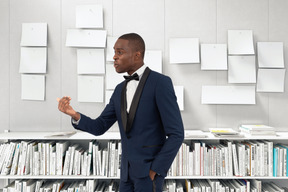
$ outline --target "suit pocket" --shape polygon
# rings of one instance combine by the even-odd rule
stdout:
[[[164,144],[161,144],[157,145],[143,145],[142,148],[149,148],[158,147],[162,147],[163,145]]]

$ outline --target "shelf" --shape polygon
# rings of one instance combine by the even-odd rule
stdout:
[[[15,132],[1,133],[0,136],[0,140],[34,140],[93,140],[91,139],[98,140],[120,140],[120,133],[118,132],[109,132],[109,131],[104,134],[100,136],[95,136],[86,132],[78,131],[73,134],[65,136],[54,136],[52,135],[62,134],[66,132],[36,132],[32,131],[34,132]],[[199,140],[203,141],[208,140],[264,140],[262,139],[269,140],[287,140],[288,138],[288,132],[277,132],[277,136],[261,136],[263,135],[255,136],[249,136],[245,135],[244,137],[216,137],[212,134],[208,132],[204,132],[205,137],[196,137],[198,136],[192,137],[194,136],[185,137],[185,140]]]
[[[93,140],[91,139],[100,140],[120,140],[120,133],[118,132],[107,132],[104,134],[100,136],[95,136],[86,132],[79,131],[74,133],[75,134],[63,135],[66,132],[36,132],[32,131],[34,132],[15,132],[1,133],[0,136],[0,140],[31,140],[80,140]],[[59,136],[54,136],[56,135],[61,135]]]
[[[119,177],[115,177],[95,176],[84,176],[80,175],[66,176],[60,176],[56,175],[46,176],[40,175],[36,176],[26,175],[21,176],[17,175],[5,175],[7,176],[2,175],[1,174],[0,179],[72,179],[70,180],[77,179],[104,179],[120,179]],[[235,177],[216,176],[168,176],[164,179],[175,179],[179,180],[190,179],[255,179],[268,180],[288,179],[288,177],[258,177],[260,176],[253,177],[247,176],[243,177],[239,177],[233,176]]]

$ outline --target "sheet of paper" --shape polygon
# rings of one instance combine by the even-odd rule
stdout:
[[[103,9],[102,5],[80,5],[76,6],[76,28],[103,28]]]
[[[228,66],[229,64],[228,71],[228,82],[231,83],[256,83],[256,71],[255,56],[229,56],[228,59]]]
[[[105,74],[105,62],[104,49],[77,49],[77,68],[78,74]]]
[[[111,97],[114,91],[112,90],[106,90],[105,99],[105,105],[109,104],[110,100]]]
[[[255,86],[202,86],[202,104],[255,104]]]
[[[158,50],[146,50],[145,53],[144,61],[145,65],[146,65],[151,69],[160,73],[162,73],[162,51]]]
[[[259,69],[260,68],[284,68],[284,55],[283,42],[257,42],[258,62]]]
[[[197,38],[171,38],[169,42],[170,46],[170,63],[200,63],[199,54],[199,39]]]
[[[68,29],[67,32],[66,42],[66,46],[71,47],[99,47],[104,48],[106,45],[106,39],[107,31],[103,30],[94,30],[82,29]]]
[[[253,34],[252,30],[228,30],[228,53],[232,55],[237,55],[246,54],[250,55],[255,53],[254,50],[253,38]]]
[[[257,92],[284,92],[285,75],[286,69],[258,69],[257,82]]]
[[[45,47],[36,47],[38,48],[32,47],[21,47],[20,65],[19,72],[20,73],[46,73],[47,55],[47,48]]]
[[[177,101],[180,111],[183,111],[184,109],[184,86],[174,86],[175,94],[177,98]]]
[[[111,90],[115,89],[116,86],[123,81],[124,81],[124,79],[123,75],[126,75],[126,73],[122,73],[120,74],[116,72],[114,67],[113,64],[106,64],[106,89],[113,89]]]
[[[22,34],[20,46],[47,46],[47,23],[23,23],[22,26]]]
[[[201,44],[201,70],[227,70],[227,45],[225,44]]]
[[[21,89],[22,87],[21,94],[21,99],[24,100],[35,100],[44,101],[45,97],[45,76],[43,75],[26,75],[22,74],[21,77]]]
[[[104,98],[104,77],[102,76],[78,76],[78,102],[103,102]]]
[[[106,55],[106,59],[107,63],[109,61],[114,61],[113,56],[114,58],[114,48],[115,42],[116,42],[118,38],[117,37],[113,37],[109,36],[107,38],[107,42]]]

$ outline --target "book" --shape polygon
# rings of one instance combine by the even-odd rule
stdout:
[[[243,135],[242,135],[238,132],[234,130],[231,128],[209,128],[210,134],[211,132],[214,136],[219,137],[243,137]]]

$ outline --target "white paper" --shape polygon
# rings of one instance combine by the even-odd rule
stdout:
[[[106,90],[105,99],[105,105],[109,104],[110,100],[111,97],[114,91],[115,90]]]
[[[256,83],[256,71],[255,56],[229,56],[228,59],[229,70],[228,71],[228,82],[231,83]]]
[[[171,38],[169,42],[170,46],[170,63],[198,63],[200,62],[199,55],[199,39],[197,38]]]
[[[67,31],[66,46],[71,47],[99,47],[104,48],[106,45],[106,39],[107,31],[103,30],[92,30],[84,29],[86,30],[78,29],[68,29]]]
[[[201,70],[227,70],[227,45],[225,44],[201,44]]]
[[[124,81],[124,79],[123,75],[125,75],[125,73],[117,73],[113,65],[114,64],[106,64],[106,89],[115,89],[116,86],[123,81]]]
[[[47,23],[23,23],[22,26],[22,33],[21,42],[21,46],[47,46]]]
[[[261,68],[284,68],[284,56],[283,51],[284,53],[283,46],[283,42],[259,42],[257,43],[258,61],[258,66]]]
[[[103,9],[102,5],[80,5],[76,6],[76,28],[103,28]]]
[[[100,76],[78,76],[78,102],[103,102],[104,98],[104,77]]]
[[[21,95],[21,99],[24,100],[37,100],[44,101],[45,97],[45,76],[43,75],[26,75],[22,74],[21,77],[21,89],[22,87]]]
[[[184,86],[174,86],[175,94],[177,98],[177,101],[180,111],[183,111],[184,109]]]
[[[105,74],[105,68],[104,49],[77,49],[77,68],[78,74]]]
[[[47,53],[47,48],[45,47],[36,47],[38,48],[32,47],[21,47],[20,65],[19,72],[20,73],[46,73]]]
[[[145,65],[146,65],[151,69],[157,72],[162,73],[162,52],[159,50],[149,50],[145,51],[144,61]]]
[[[285,75],[286,69],[258,69],[257,84],[257,92],[284,92]]]
[[[107,37],[107,41],[106,56],[106,61],[114,61],[113,56],[114,58],[114,46],[118,38],[117,37],[113,37],[109,36]]]
[[[253,38],[253,34],[252,30],[228,30],[228,53],[233,55],[234,54],[238,55],[239,54],[248,54],[248,55],[256,53],[254,51]]]
[[[202,86],[202,104],[255,104],[255,86]]]

